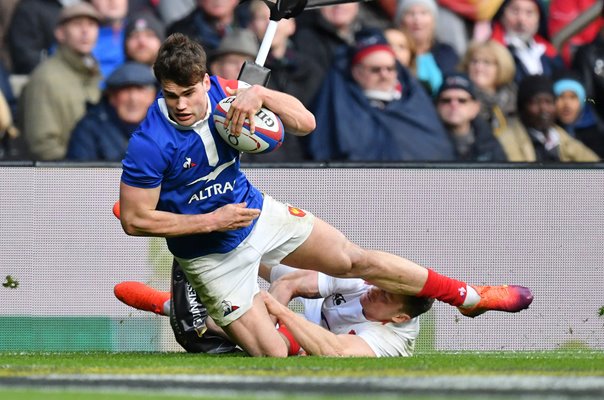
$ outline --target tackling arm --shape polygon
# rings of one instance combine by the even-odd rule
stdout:
[[[322,356],[340,356],[375,357],[376,355],[366,342],[361,338],[357,336],[348,334],[342,335],[336,335],[323,328],[308,321],[280,303],[268,293],[263,291],[261,295],[270,314],[274,315],[281,324],[285,325],[307,354]]]

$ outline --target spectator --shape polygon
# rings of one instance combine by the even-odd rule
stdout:
[[[398,5],[395,24],[404,30],[408,31],[414,40],[417,52],[417,76],[419,80],[424,82],[432,94],[436,94],[442,82],[443,75],[454,72],[460,58],[450,45],[436,41],[436,25],[438,9],[434,0],[400,0]]]
[[[12,73],[25,75],[30,74],[39,63],[46,59],[55,41],[54,31],[60,12],[64,5],[74,2],[69,0],[20,0],[15,9],[7,34],[8,45],[12,62]]]
[[[415,44],[410,34],[406,31],[396,28],[389,28],[384,31],[384,35],[389,44],[392,48],[399,63],[405,67],[414,74],[416,74],[416,62],[417,52]]]
[[[218,48],[208,53],[208,60],[209,70],[212,75],[216,75],[228,80],[237,79],[244,61],[254,61],[259,49],[258,42],[256,36],[251,30],[244,28],[235,28],[223,37]]]
[[[548,34],[552,38],[580,16],[584,12],[602,0],[551,0],[549,5],[548,22]],[[595,39],[603,25],[603,19],[599,17],[574,35],[563,45],[560,53],[566,65],[571,67],[573,57],[578,47],[590,43]]]
[[[14,94],[10,83],[8,70],[0,63],[0,160],[10,160],[23,159],[27,157],[26,147],[22,136],[14,124],[16,118],[17,106],[17,100]]]
[[[131,134],[146,115],[147,110],[154,100],[156,95],[156,81],[150,68],[144,64],[133,62],[127,62],[115,70],[107,79],[104,94],[99,103],[89,107],[85,115],[77,124],[72,132],[66,159],[82,161],[121,161],[124,157]]]
[[[600,158],[604,158],[604,122],[593,110],[591,103],[586,102],[586,93],[582,83],[575,77],[571,75],[561,77],[554,82],[554,91],[556,98],[557,122],[565,131],[585,144],[594,151],[595,151]]]
[[[600,29],[599,33],[591,43],[581,46],[577,51],[573,60],[572,69],[579,74],[579,77],[585,88],[587,98],[593,101],[595,111],[598,113],[599,117],[604,118],[604,26]],[[604,7],[602,13],[604,16]]]
[[[246,5],[238,6],[238,0],[197,0],[197,6],[190,14],[169,26],[167,30],[168,35],[177,32],[182,33],[200,42],[206,51],[210,51],[216,49],[220,43],[221,39],[230,31],[235,28],[244,28],[248,26],[249,22],[249,9]]]
[[[19,150],[15,148],[16,141],[19,136],[19,130],[14,126],[11,111],[7,102],[2,92],[0,92],[0,160],[14,159],[18,157],[16,153]]]
[[[483,43],[472,43],[464,56],[460,65],[461,71],[467,73],[477,89],[477,97],[481,104],[481,117],[490,123],[496,137],[506,129],[508,120],[516,115],[516,99],[517,87],[514,82],[515,70],[515,64],[512,56],[507,48],[494,40],[489,40]]]
[[[160,0],[157,5],[157,11],[161,19],[165,26],[169,26],[173,23],[185,17],[192,12],[195,8],[196,4],[196,0]]]
[[[320,66],[320,72],[316,79],[322,81],[330,68],[336,51],[340,46],[349,46],[354,44],[355,34],[361,30],[363,26],[359,18],[359,3],[345,3],[323,7],[318,10],[304,11],[299,18],[299,26],[293,38],[295,46],[303,57],[314,61]]]
[[[501,5],[504,0],[438,0],[439,8],[439,23],[437,29],[437,37],[441,40],[452,45],[458,54],[464,54],[467,50],[467,46],[470,40],[480,42],[487,40],[491,35],[491,20]],[[450,27],[453,23],[457,27],[457,31],[451,31]]]
[[[141,12],[130,17],[126,25],[125,32],[125,52],[126,60],[138,62],[152,66],[157,56],[161,44],[165,38],[165,28],[161,22],[152,13],[146,12]]]
[[[545,13],[539,0],[505,0],[494,17],[492,38],[502,44],[507,46],[514,58],[516,67],[515,82],[520,82],[525,76],[543,74],[550,77],[556,71],[564,69],[564,64],[553,45],[549,42],[539,33],[540,25],[545,23]]]
[[[572,137],[560,127],[555,124],[556,115],[555,98],[552,82],[548,77],[541,75],[531,75],[526,77],[520,82],[518,91],[517,108],[519,113],[520,121],[516,123],[512,123],[499,139],[510,161],[521,162],[594,162],[599,161],[598,156],[580,141]]]
[[[310,153],[314,160],[377,161],[405,161],[454,160],[453,147],[440,121],[430,98],[417,80],[396,61],[394,53],[381,33],[361,32],[356,45],[350,49],[350,55],[338,58],[317,97],[314,107],[317,127],[310,140]]]
[[[271,74],[268,86],[269,88],[287,93],[299,99],[305,106],[309,106],[321,83],[320,77],[321,67],[311,58],[302,56],[291,40],[296,31],[297,26],[295,20],[291,19],[281,19],[278,23],[274,38],[271,43],[270,51],[264,65],[271,70]],[[252,17],[250,26],[260,41],[264,36],[269,23],[270,9],[261,1],[256,1],[251,4],[250,9]]]
[[[294,46],[291,38],[297,29],[295,19],[280,19],[265,64],[271,71],[268,87],[292,95],[301,101],[305,107],[309,107],[320,86],[321,67],[311,58],[302,56]],[[247,154],[242,157],[242,161],[261,162],[303,162],[308,158],[301,138],[289,134],[279,150],[268,154],[256,155]],[[250,9],[252,17],[250,26],[259,40],[263,38],[269,24],[270,10],[262,1],[256,1],[251,4]]]
[[[33,72],[20,97],[19,118],[24,135],[33,157],[38,160],[59,160],[65,157],[71,131],[78,120],[84,115],[87,102],[98,102],[100,95],[99,84],[101,77],[98,65],[92,54],[98,35],[100,16],[97,10],[89,3],[81,2],[65,7],[61,12],[55,32],[56,39],[59,44],[56,53],[37,67]]]
[[[17,5],[20,0],[3,0],[0,4],[0,64],[3,64],[10,69],[12,69],[12,62],[10,58],[10,53],[8,47],[6,46],[7,42],[7,34],[13,14]]]
[[[125,62],[125,32],[126,18],[128,14],[128,0],[91,0],[91,2],[97,10],[101,16],[101,22],[97,43],[93,51],[93,55],[98,62],[103,77],[106,78],[119,66]]]
[[[436,110],[447,131],[456,151],[456,160],[461,161],[479,161],[483,162],[506,161],[506,156],[501,146],[495,137],[489,124],[479,116],[480,104],[476,98],[476,92],[472,83],[465,74],[456,73],[445,76],[443,83],[436,98]]]

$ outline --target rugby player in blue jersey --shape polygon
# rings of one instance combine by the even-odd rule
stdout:
[[[210,117],[213,108],[224,96],[237,95],[227,115],[233,133],[240,133],[245,119],[250,119],[263,106],[279,115],[288,134],[307,135],[315,128],[314,116],[294,97],[259,86],[209,76],[206,67],[206,55],[201,45],[181,34],[172,34],[162,45],[153,68],[162,89],[145,119],[131,137],[124,161],[120,189],[121,221],[124,230],[128,235],[165,237],[169,249],[200,297],[209,314],[234,342],[252,356],[287,357],[288,347],[274,326],[259,291],[256,274],[261,261],[269,266],[282,263],[301,269],[312,269],[337,277],[359,277],[389,292],[434,298],[458,307],[462,314],[473,318],[489,310],[516,312],[527,308],[532,301],[530,289],[520,286],[471,286],[418,265],[411,261],[389,253],[363,249],[347,240],[338,230],[310,213],[277,201],[254,187],[240,170],[239,153],[220,138]]]

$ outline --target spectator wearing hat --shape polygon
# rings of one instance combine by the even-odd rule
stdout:
[[[438,9],[435,0],[399,0],[394,23],[401,29],[408,31],[413,38],[417,50],[416,65],[416,74],[419,80],[425,84],[431,94],[435,95],[442,83],[443,75],[455,72],[459,58],[453,47],[436,39],[436,28]]]
[[[150,68],[145,64],[134,62],[126,62],[115,70],[107,79],[104,94],[99,103],[89,107],[85,115],[77,124],[72,132],[66,159],[82,161],[121,161],[125,154],[130,136],[146,115],[147,110],[154,100],[156,95],[156,80]]]
[[[507,161],[506,156],[501,146],[495,137],[489,124],[479,116],[480,104],[476,97],[476,91],[473,84],[467,75],[460,73],[446,75],[436,98],[436,108],[439,116],[445,127],[454,146],[458,161],[473,161],[486,162]]]
[[[249,23],[249,8],[247,4],[238,5],[239,0],[196,0],[196,6],[193,11],[183,18],[168,26],[167,33],[168,36],[176,32],[182,33],[200,42],[208,53],[217,48],[224,36],[235,28],[246,28]]]
[[[582,142],[597,153],[600,158],[604,158],[604,123],[600,117],[594,111],[591,103],[586,101],[586,93],[582,84],[578,78],[570,74],[558,78],[554,83],[554,92],[556,96],[557,123],[568,133]]]
[[[165,28],[161,21],[150,12],[141,12],[129,17],[125,30],[125,53],[127,61],[134,61],[152,66],[157,56],[161,44],[165,38]]]
[[[454,148],[439,119],[431,99],[422,86],[396,59],[394,53],[381,32],[363,31],[357,37],[356,44],[348,53],[338,54],[312,107],[316,120],[316,129],[310,137],[309,151],[315,161],[419,161],[454,160]]]
[[[514,58],[516,68],[515,79],[516,83],[520,82],[526,75],[542,75],[551,76],[556,72],[565,69],[564,63],[557,50],[546,38],[546,14],[539,0],[505,0],[494,17],[492,38],[507,47],[510,51]]]
[[[244,28],[235,28],[222,39],[218,48],[209,52],[208,57],[209,70],[212,75],[216,75],[228,80],[237,79],[242,66],[245,61],[254,61],[259,49],[259,45],[256,36],[251,30]]]
[[[519,120],[510,124],[506,130],[499,138],[509,161],[518,162],[594,162],[599,161],[598,156],[584,144],[570,135],[562,128],[555,124],[556,116],[555,95],[552,82],[549,77],[541,75],[531,75],[524,78],[519,85],[517,101]]]
[[[90,4],[85,2],[80,2],[62,9],[55,32],[58,47],[56,53],[36,67],[20,95],[18,111],[21,128],[33,158],[39,160],[62,160],[66,153],[71,131],[76,123],[85,113],[86,103],[98,101],[101,95],[99,87],[101,76],[97,62],[92,54],[98,35],[100,16],[96,9]]]

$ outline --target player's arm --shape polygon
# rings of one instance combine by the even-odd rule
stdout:
[[[316,125],[314,116],[298,99],[293,96],[258,85],[254,85],[250,87],[237,89],[227,88],[227,94],[232,95],[236,95],[237,99],[232,103],[227,116],[227,121],[231,121],[233,125],[233,132],[240,133],[244,122],[247,118],[250,122],[250,128],[253,132],[253,117],[262,106],[266,107],[278,115],[283,123],[286,132],[298,136],[305,136],[314,130]]]
[[[321,297],[319,292],[318,281],[319,272],[310,270],[296,270],[289,272],[272,281],[269,289],[269,293],[282,304],[288,304],[290,300],[296,297],[313,298],[317,298]],[[277,266],[273,268],[280,268]]]
[[[363,339],[355,335],[343,334],[345,335],[336,335],[323,328],[308,321],[280,303],[267,292],[260,292],[270,314],[274,315],[281,324],[285,325],[306,353],[312,355],[324,356],[375,357],[375,353]]]
[[[121,182],[120,187],[120,219],[123,229],[128,235],[139,236],[150,236],[173,237],[186,235],[208,233],[214,231],[224,231],[242,228],[250,225],[254,219],[260,215],[260,210],[247,208],[245,203],[233,204],[226,205],[210,213],[204,214],[184,215],[156,210],[160,192],[160,187],[149,189],[134,187]]]

